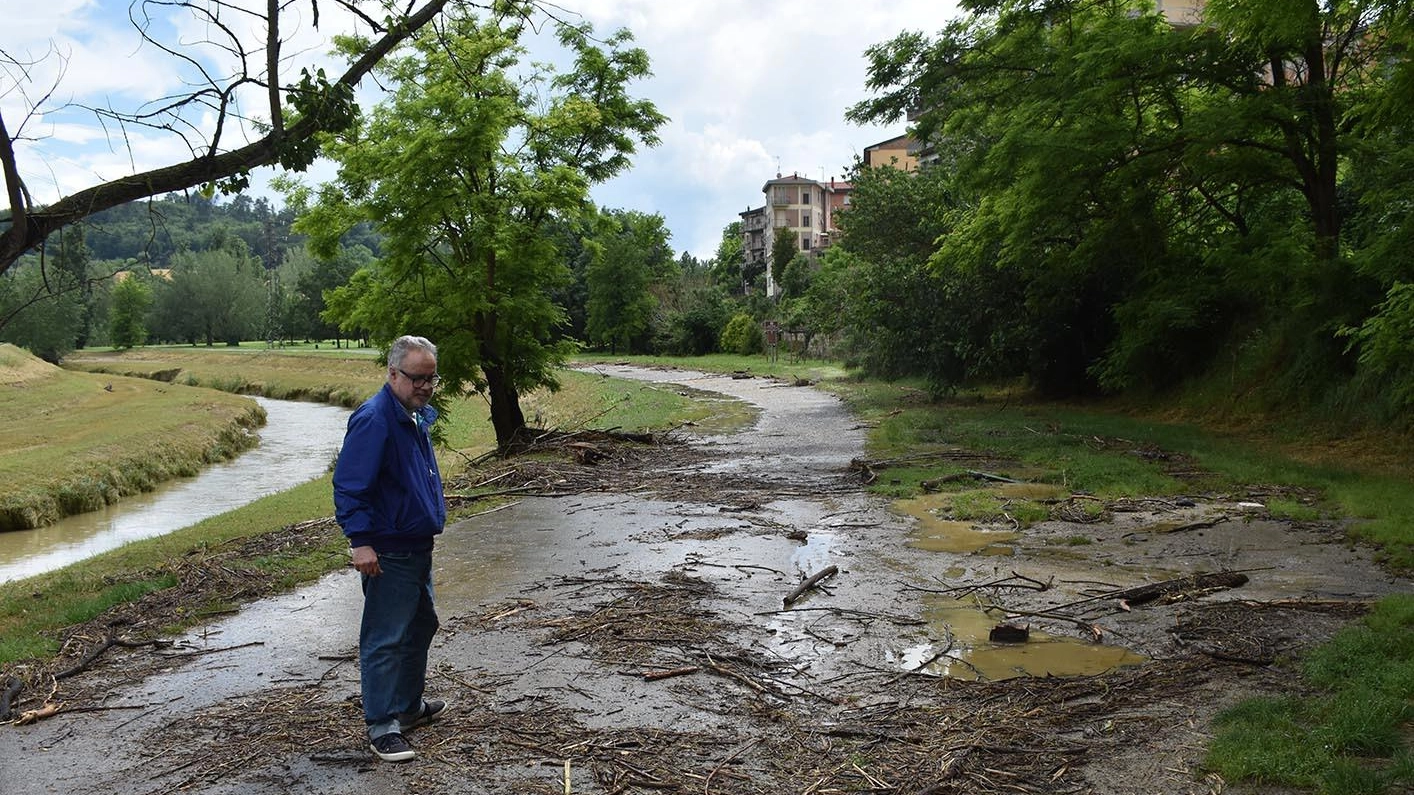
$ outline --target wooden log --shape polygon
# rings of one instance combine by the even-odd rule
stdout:
[[[664,670],[648,671],[642,674],[643,681],[655,681],[668,678],[695,673],[702,669],[697,666],[686,666],[677,668]]]
[[[1153,583],[1106,594],[1104,598],[1119,600],[1129,605],[1144,604],[1165,595],[1182,591],[1240,587],[1249,581],[1247,575],[1237,572],[1217,572],[1200,574]]]
[[[796,601],[809,590],[814,587],[821,581],[838,573],[838,566],[831,565],[810,576],[783,598],[783,606],[788,607]]]
[[[1006,643],[1026,643],[1029,639],[1029,626],[1019,626],[1012,624],[1003,623],[995,626],[989,631],[989,640],[993,642]]]

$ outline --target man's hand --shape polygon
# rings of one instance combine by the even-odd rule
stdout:
[[[355,569],[366,576],[377,577],[382,573],[377,552],[370,546],[360,546],[352,548],[352,564]]]

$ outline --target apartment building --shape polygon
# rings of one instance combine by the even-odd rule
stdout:
[[[829,246],[838,233],[834,221],[836,214],[848,205],[852,184],[832,177],[827,183],[802,177],[798,173],[788,176],[778,175],[763,186],[765,205],[741,213],[744,263],[748,271],[765,266],[767,295],[774,296],[778,291],[770,266],[771,252],[778,236],[787,235],[794,239],[798,251],[813,254]]]

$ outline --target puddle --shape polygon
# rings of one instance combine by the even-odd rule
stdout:
[[[1038,501],[1063,499],[1070,494],[1069,490],[1053,484],[1037,483],[1003,483],[992,487],[992,491],[1005,498]]]
[[[1016,539],[1019,534],[1009,531],[989,528],[974,522],[943,519],[937,513],[950,496],[937,494],[897,501],[894,505],[894,511],[917,519],[917,525],[910,541],[910,545],[927,551],[958,554],[1012,555],[1014,550],[1005,543]]]
[[[895,661],[908,671],[917,669],[930,674],[968,680],[997,680],[1023,676],[1080,676],[1100,674],[1118,667],[1141,664],[1145,658],[1121,647],[1090,643],[1070,637],[1048,635],[1032,626],[1026,643],[994,643],[988,639],[990,630],[1002,621],[1001,614],[985,612],[975,601],[938,597],[925,598],[923,617],[929,624],[934,637],[950,638],[951,642],[928,642],[903,650]]]

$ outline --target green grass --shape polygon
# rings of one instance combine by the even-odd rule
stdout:
[[[264,423],[264,411],[249,399],[204,389],[183,389],[148,380],[70,372],[55,368],[9,345],[0,345],[0,531],[42,526],[70,514],[98,509],[123,497],[147,491],[166,479],[193,474],[205,465],[231,457],[251,447],[257,440],[249,431]]]
[[[1343,630],[1308,656],[1302,666],[1303,682],[1310,694],[1250,699],[1222,713],[1216,721],[1218,731],[1209,749],[1206,766],[1230,781],[1242,779],[1266,784],[1296,786],[1327,795],[1355,795],[1405,791],[1414,786],[1414,767],[1409,746],[1410,721],[1414,719],[1414,595],[1396,595],[1381,600],[1364,620]]]
[[[280,529],[291,523],[329,516],[332,497],[331,480],[326,476],[163,536],[137,541],[53,572],[0,584],[0,664],[48,656],[58,650],[58,630],[88,621],[114,605],[135,601],[148,593],[177,584],[177,567],[195,556],[211,554],[230,542]],[[344,539],[336,532],[330,534],[330,544],[324,551],[291,557],[274,557],[258,564],[284,586],[309,581],[346,563]],[[192,605],[188,608],[193,617],[209,606]]]

